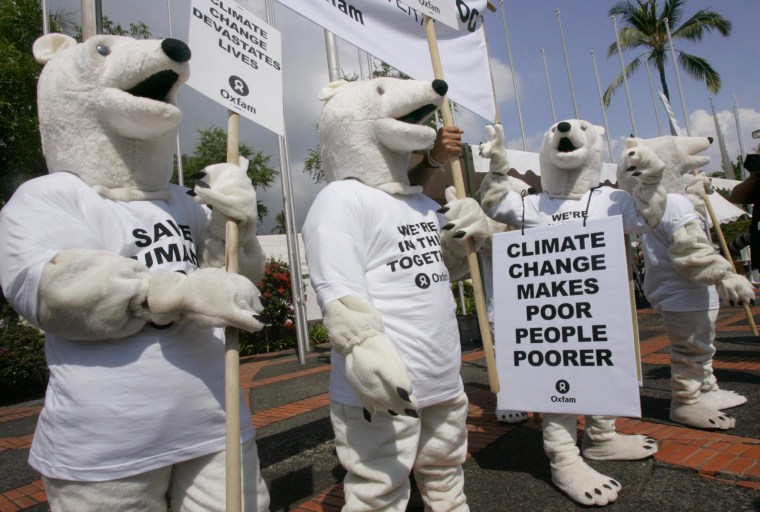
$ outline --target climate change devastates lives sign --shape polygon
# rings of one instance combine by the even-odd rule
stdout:
[[[189,44],[192,53],[191,74],[188,85],[202,94],[246,118],[280,135],[284,135],[284,121],[281,55],[282,51],[280,33],[232,0],[192,0],[189,30]]]
[[[495,348],[500,390],[497,395],[498,409],[559,413],[640,416],[640,407],[634,334],[622,221],[620,215],[603,219],[529,229],[496,234],[493,239]]]

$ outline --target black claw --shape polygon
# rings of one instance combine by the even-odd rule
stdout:
[[[210,189],[208,188],[212,188],[206,182],[202,181],[196,181],[195,184],[196,187]]]
[[[188,195],[194,197],[197,195],[193,190],[189,190],[185,193]]]
[[[593,497],[589,492],[585,492],[585,496],[589,499],[593,499]]]
[[[363,414],[364,418],[367,422],[371,422],[372,420],[371,414],[369,412],[366,408],[363,408]]]
[[[438,211],[437,209],[437,213],[443,214],[447,213],[450,209],[450,208],[443,206],[445,207],[441,207]]]
[[[255,314],[254,313],[253,318],[260,322],[265,324],[266,322],[265,318],[261,315]]]
[[[453,223],[449,223],[445,225],[440,229],[445,230],[449,230],[453,228],[454,226],[454,224]]]
[[[753,306],[755,306],[755,301],[756,300],[752,299],[751,298],[750,303]]]
[[[388,412],[391,416],[399,416],[397,415],[399,414],[394,411],[389,409]]]
[[[607,489],[612,490],[612,488],[607,484],[603,484],[603,487]]]
[[[194,180],[198,180],[203,178],[206,176],[206,172],[204,171],[199,171],[189,176],[189,178],[193,179]]]
[[[716,423],[713,419],[709,419],[708,421],[713,424],[717,424]]]
[[[206,206],[208,209],[213,211],[213,206],[209,204],[206,205]]]
[[[729,419],[734,419],[733,416],[729,415],[730,414],[725,414],[725,416]]]
[[[410,397],[408,392],[404,389],[400,387],[397,387],[397,392],[400,397],[407,402],[411,403]]]
[[[719,415],[719,419],[723,420],[724,422],[727,418],[725,416],[721,415],[720,417]]]
[[[620,487],[620,484],[616,481],[611,479],[610,482],[611,483],[615,486],[618,487]]]
[[[267,308],[266,307],[268,303],[267,299],[266,299],[263,297],[259,297],[260,304],[261,304],[263,308]]]
[[[419,418],[418,412],[412,409],[405,409],[405,411],[406,415],[407,415],[414,418]]]
[[[463,238],[466,234],[466,232],[464,231],[457,231],[453,236],[453,238],[458,238],[456,239]]]
[[[646,449],[653,450],[654,448],[655,447],[648,445],[646,445],[642,448]]]

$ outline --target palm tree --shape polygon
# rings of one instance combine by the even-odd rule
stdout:
[[[670,25],[672,39],[693,42],[699,42],[706,33],[716,29],[722,36],[729,36],[733,24],[718,13],[708,9],[700,10],[682,23],[685,0],[665,0],[659,13],[657,0],[636,0],[636,4],[627,0],[616,3],[609,11],[609,16],[620,16],[628,25],[619,31],[620,49],[643,48],[647,50],[639,55],[624,68],[626,78],[639,68],[642,58],[653,64],[658,72],[663,92],[668,99],[670,98],[665,76],[665,65],[670,52],[665,19]],[[720,74],[704,59],[674,48],[678,56],[678,64],[693,78],[704,82],[710,92],[714,94],[718,92],[721,86]],[[609,106],[613,94],[623,82],[622,72],[613,81],[604,93],[603,100],[605,106]],[[608,49],[608,58],[617,53],[617,45],[613,42]]]

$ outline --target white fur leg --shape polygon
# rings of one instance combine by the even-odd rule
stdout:
[[[672,399],[671,404],[670,419],[675,422],[697,428],[727,430],[735,427],[735,419],[729,415],[722,412],[701,402],[690,404],[681,403]]]
[[[596,460],[640,460],[651,456],[658,451],[656,442],[653,438],[642,435],[620,435],[615,430],[616,417],[602,416],[586,416],[586,428],[582,443],[582,453],[585,458]]]
[[[522,422],[527,419],[527,413],[522,411],[510,410],[500,410],[496,409],[496,416],[498,421],[503,423],[512,424],[517,424]]]
[[[741,406],[747,402],[747,398],[733,391],[720,389],[715,389],[713,390],[701,392],[700,397],[700,402],[705,406],[720,410]]]
[[[585,505],[605,505],[616,500],[619,492],[622,487],[617,481],[598,472],[586,464],[580,456],[576,445],[577,433],[577,421],[575,415],[545,414],[543,425],[543,441],[545,451],[550,460],[552,481],[575,502]]]

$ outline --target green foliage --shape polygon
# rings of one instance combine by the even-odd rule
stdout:
[[[731,241],[748,231],[751,225],[751,218],[747,217],[743,217],[734,221],[721,225],[721,229],[725,240],[728,245]],[[720,242],[714,227],[710,229],[713,243],[717,244]],[[734,260],[738,259],[739,254],[732,254]]]
[[[663,92],[670,99],[668,87],[665,78],[665,67],[671,51],[669,44],[665,19],[669,22],[672,40],[676,46],[680,40],[680,46],[673,49],[677,57],[678,65],[690,76],[704,83],[711,93],[715,94],[720,90],[721,82],[719,73],[704,59],[682,51],[683,42],[700,42],[705,34],[715,30],[724,37],[729,35],[733,24],[718,13],[709,9],[702,9],[678,25],[684,16],[685,0],[637,0],[635,3],[629,0],[622,0],[609,9],[609,16],[619,16],[626,25],[619,31],[618,38],[621,50],[634,49],[646,52],[638,56],[626,66],[624,71],[626,78],[646,62],[654,67],[659,76]],[[623,83],[622,72],[613,81],[604,93],[603,100],[605,106],[609,106],[613,94]],[[607,56],[617,55],[617,45],[614,41],[608,48]]]
[[[456,304],[456,316],[462,316],[476,313],[476,306],[472,284],[470,280],[462,281],[465,300],[465,307],[466,311],[462,313],[459,288],[459,282],[450,283],[450,287]]]
[[[321,152],[320,144],[315,148],[309,148],[307,152],[307,156],[304,162],[304,167],[303,172],[312,179],[315,184],[318,184],[324,181],[324,172],[322,167]]]
[[[220,163],[227,161],[227,134],[223,129],[213,126],[208,129],[198,129],[198,140],[192,155],[182,155],[184,184],[191,187],[193,180],[189,177],[209,165]],[[278,172],[270,166],[270,155],[264,155],[262,151],[255,151],[245,143],[239,143],[239,154],[249,160],[248,175],[257,190],[265,190],[273,183]],[[261,201],[257,201],[258,216],[260,221],[269,214],[268,210]]]
[[[49,375],[45,359],[44,344],[44,334],[37,329],[26,324],[6,303],[0,309],[0,405],[43,396]]]
[[[319,323],[315,323],[309,326],[308,332],[310,343],[315,345],[327,343],[329,340],[329,334],[326,327],[320,322]]]
[[[104,34],[131,37],[135,39],[150,39],[152,35],[149,28],[144,22],[140,21],[136,23],[129,23],[129,29],[123,28],[121,24],[115,22],[106,16],[102,16],[102,33]],[[82,33],[81,26],[76,26],[75,37],[78,41],[82,41]]]
[[[241,355],[246,355],[281,350],[295,346],[296,340],[295,326],[294,322],[295,318],[291,289],[291,278],[289,266],[286,262],[271,257],[266,264],[265,275],[257,286],[262,296],[262,301],[266,307],[260,315],[266,325],[263,330],[255,333],[240,332]]]
[[[286,222],[285,215],[284,211],[280,211],[276,216],[276,225],[272,228],[271,233],[276,234],[286,234],[287,230],[286,229]]]

